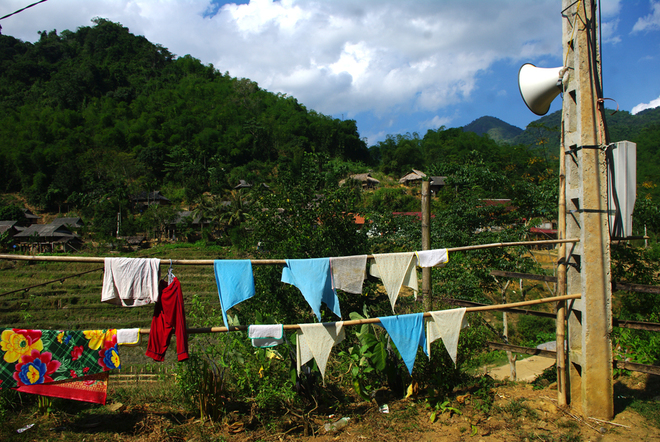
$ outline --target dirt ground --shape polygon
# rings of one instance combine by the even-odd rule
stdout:
[[[125,405],[114,403],[86,412],[55,412],[48,416],[38,415],[34,412],[21,412],[0,427],[0,441],[19,441],[128,441],[139,442],[162,441],[240,441],[428,441],[601,441],[620,442],[660,440],[660,430],[652,412],[640,415],[632,404],[642,399],[655,410],[659,410],[660,380],[646,375],[630,375],[617,380],[615,386],[615,418],[609,423],[583,418],[569,411],[562,411],[556,407],[556,390],[551,386],[534,390],[531,384],[509,382],[495,383],[491,397],[495,399],[488,411],[483,409],[473,391],[458,391],[444,412],[439,409],[435,422],[431,422],[431,412],[422,397],[386,401],[390,412],[384,414],[376,401],[351,404],[342,408],[342,413],[331,417],[325,414],[297,415],[293,412],[285,412],[278,416],[258,416],[248,410],[230,412],[219,422],[202,421],[189,412],[167,403],[140,403]],[[342,417],[350,418],[346,427],[334,432],[325,432],[324,425]],[[17,430],[31,423],[36,425],[19,434]]]
[[[525,382],[532,382],[536,377],[547,369],[555,364],[555,360],[549,358],[538,356],[532,356],[525,359],[518,360],[515,362],[516,374],[516,381]],[[511,379],[511,371],[510,366],[507,364],[502,366],[493,368],[488,370],[489,375],[498,380]]]

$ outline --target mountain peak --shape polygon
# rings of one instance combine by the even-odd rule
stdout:
[[[489,116],[484,116],[475,120],[469,124],[462,127],[462,130],[476,133],[478,135],[488,134],[490,138],[500,143],[510,141],[523,132],[524,130],[509,124],[495,117]]]

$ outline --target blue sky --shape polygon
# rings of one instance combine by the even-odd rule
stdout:
[[[391,134],[418,133],[421,137],[430,128],[463,126],[482,116],[494,116],[521,128],[539,118],[526,108],[518,92],[517,75],[521,64],[528,62],[540,67],[561,67],[561,0],[254,0],[235,2],[197,0],[50,0],[1,21],[2,33],[27,41],[38,40],[38,30],[71,30],[92,25],[91,18],[102,17],[123,24],[134,33],[162,45],[178,56],[189,54],[233,76],[249,78],[268,91],[291,95],[308,108],[333,117],[356,119],[360,134],[372,145]],[[601,1],[604,96],[614,99],[606,105],[635,113],[646,108],[660,106],[660,0],[605,0]],[[35,0],[3,0],[0,4],[0,17],[23,7]],[[554,100],[550,113],[561,108],[561,99]]]

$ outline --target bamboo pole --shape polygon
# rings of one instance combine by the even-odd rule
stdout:
[[[0,259],[14,260],[33,261],[67,262],[88,263],[104,263],[105,257],[88,257],[66,256],[47,256],[4,254],[0,254]],[[445,249],[449,252],[476,250],[492,248],[522,246],[573,243],[579,242],[578,238],[573,239],[551,240],[528,241],[501,243],[494,243],[478,245],[449,248]],[[207,259],[205,260],[179,260],[161,259],[161,264],[184,265],[213,265],[216,260]],[[252,265],[286,265],[286,259],[250,259]],[[368,258],[373,258],[373,255],[368,255]]]
[[[431,209],[430,202],[430,182],[427,180],[423,180],[421,187],[421,207],[422,211],[421,230],[421,236],[422,250],[431,250],[431,245],[430,224],[431,220],[430,213]],[[422,283],[423,305],[425,311],[431,311],[433,302],[432,297],[432,282],[431,277],[432,273],[430,267],[422,267]]]
[[[565,407],[568,405],[566,360],[565,347],[566,311],[566,301],[559,301],[556,306],[556,352],[557,361],[556,365],[557,373],[557,384],[558,406]],[[566,170],[565,159],[564,130],[562,130],[562,139],[560,145],[559,164],[560,162],[559,177],[558,225],[558,239],[563,239],[566,235]],[[566,247],[565,243],[560,243],[558,250],[557,276],[556,295],[562,295],[566,293],[567,280],[566,279]]]
[[[534,305],[572,299],[579,299],[582,294],[575,294],[571,295],[567,295],[513,303],[466,308],[466,312],[486,311],[499,310],[521,306]],[[239,325],[241,326],[219,327],[190,328],[186,331],[190,334],[217,333],[235,331],[247,331],[248,325]],[[364,319],[343,321],[343,326],[350,326],[368,324],[376,324],[381,322],[378,318],[368,318]],[[288,331],[301,329],[298,324],[283,325],[283,329]],[[140,329],[140,334],[149,334],[150,328]],[[425,318],[431,317],[431,312],[426,312],[423,314]],[[323,323],[326,324],[336,324],[336,322]]]
[[[516,365],[516,361],[517,357],[513,356],[512,351],[507,351],[507,357],[510,368],[511,380],[515,382],[517,379]],[[509,344],[508,321],[508,317],[507,312],[508,311],[504,310],[503,315],[503,334],[505,338],[506,343]],[[511,281],[507,279],[506,283],[502,289],[502,303],[505,304],[507,303],[506,291]]]

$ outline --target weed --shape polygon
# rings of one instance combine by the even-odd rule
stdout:
[[[503,406],[499,406],[495,407],[498,412],[504,413],[508,414],[511,418],[518,419],[528,417],[534,419],[538,417],[536,411],[530,408],[524,404],[525,399],[513,399],[507,404]]]
[[[556,425],[560,428],[566,428],[572,431],[574,430],[578,430],[579,428],[578,424],[574,421],[572,420],[562,419],[558,421],[557,420]]]
[[[557,381],[557,375],[556,364],[544,370],[542,374],[536,377],[532,383],[534,391],[535,390],[541,389],[546,387],[550,384]]]
[[[450,406],[450,401],[445,401],[441,403],[436,403],[435,406],[431,406],[427,400],[425,406],[428,408],[432,408],[433,412],[431,413],[430,420],[433,424],[437,418],[437,414],[442,414],[449,411],[450,415],[453,413],[460,415],[463,413],[456,408]]]
[[[492,389],[494,384],[493,379],[487,376],[477,379],[477,389],[472,393],[473,399],[473,406],[476,410],[486,414],[490,413],[492,407],[494,402],[494,394]]]
[[[636,411],[655,425],[655,426],[660,428],[660,403],[653,400],[648,401],[644,400],[634,399],[630,405],[631,408]]]

